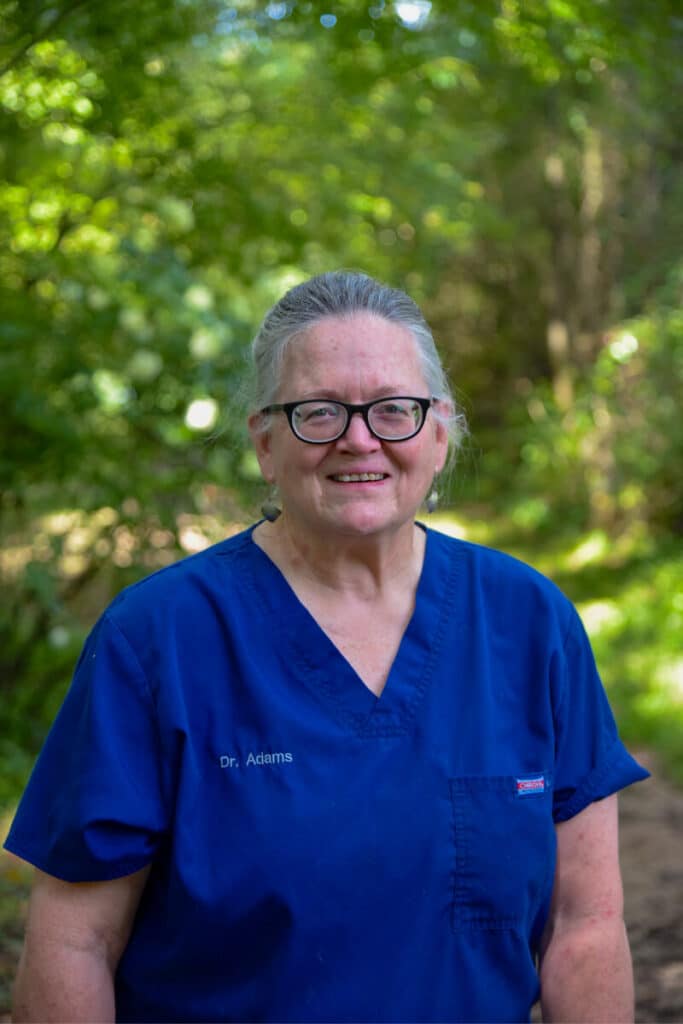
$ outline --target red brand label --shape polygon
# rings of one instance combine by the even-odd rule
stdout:
[[[517,794],[521,796],[537,793],[541,793],[545,791],[545,780],[544,776],[538,776],[525,779],[517,778],[516,785]]]

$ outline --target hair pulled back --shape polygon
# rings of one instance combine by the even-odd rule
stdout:
[[[290,343],[326,317],[344,317],[360,313],[373,314],[409,330],[415,341],[421,369],[431,396],[443,400],[451,412],[448,416],[433,411],[447,427],[452,448],[456,450],[466,430],[464,415],[457,407],[435,345],[431,331],[419,307],[405,292],[382,283],[363,273],[347,271],[332,271],[315,276],[287,291],[266,315],[252,344],[252,356],[254,375],[253,399],[255,408],[259,409],[277,400],[284,357]]]

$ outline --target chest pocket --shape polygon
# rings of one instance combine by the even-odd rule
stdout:
[[[539,772],[535,775],[455,778],[450,781],[453,819],[454,857],[452,895],[452,926],[454,931],[522,928],[531,932],[542,926],[552,889],[554,874],[556,840],[552,814],[552,795],[549,776]]]

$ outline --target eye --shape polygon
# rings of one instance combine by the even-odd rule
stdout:
[[[414,403],[404,404],[397,401],[387,401],[373,407],[375,414],[383,418],[391,418],[395,419],[400,418],[412,419],[414,415]]]
[[[302,403],[295,411],[296,418],[303,424],[312,424],[326,420],[338,418],[340,414],[340,408],[334,404],[330,403]]]

